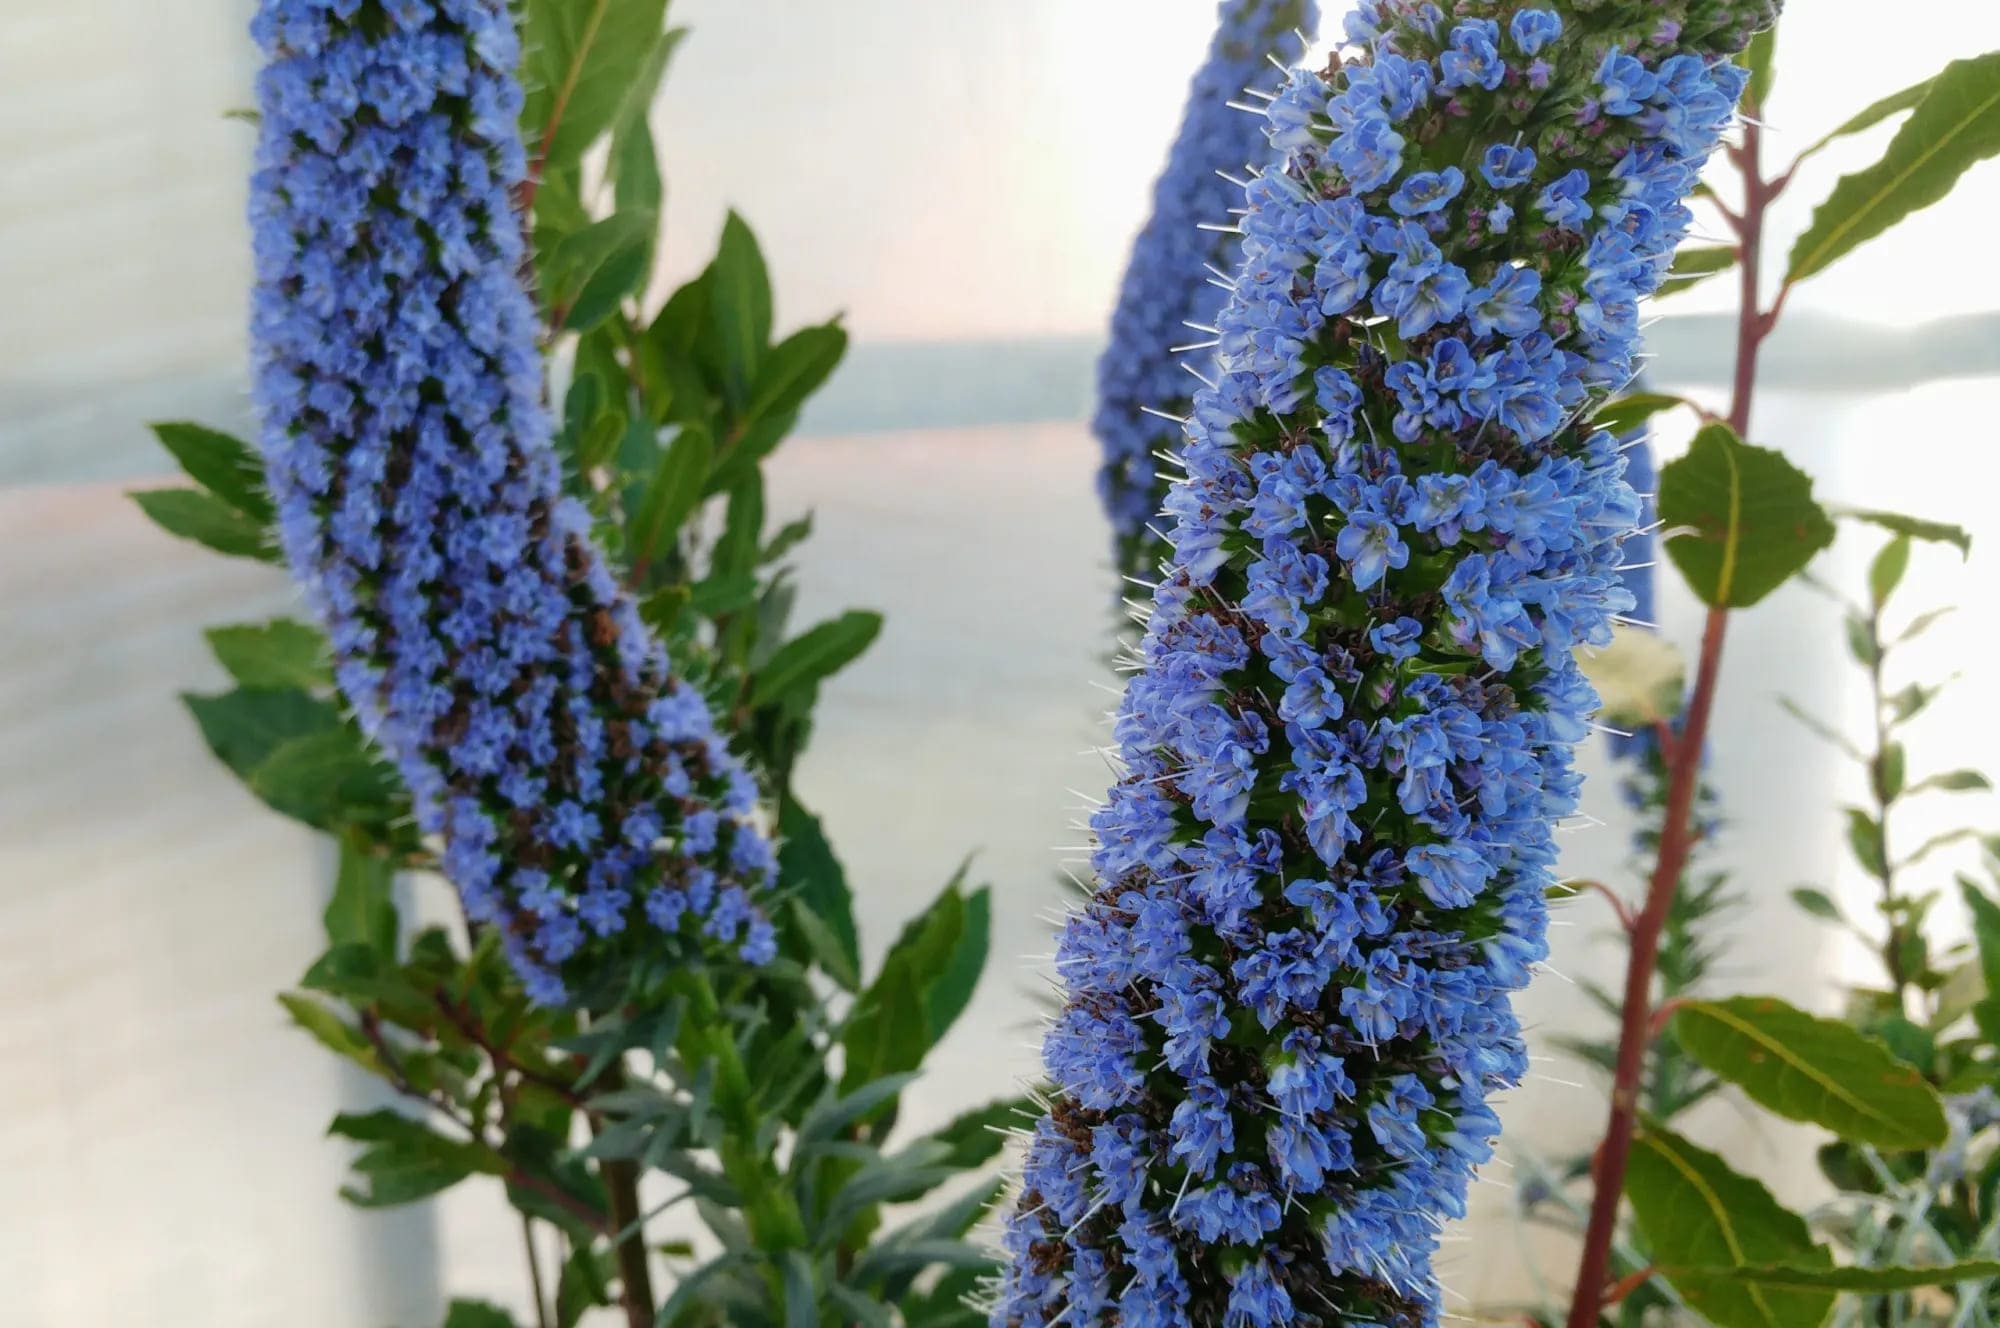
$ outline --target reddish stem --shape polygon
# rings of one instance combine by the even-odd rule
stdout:
[[[1658,858],[1632,935],[1608,1123],[1593,1166],[1595,1186],[1567,1328],[1594,1328],[1606,1299],[1610,1254],[1638,1111],[1646,1052],[1656,1032],[1652,990],[1662,931],[1692,848],[1699,838],[1691,821],[1728,623],[1728,608],[1719,605],[1708,611],[1694,687],[1681,735],[1663,752],[1668,765],[1668,794]],[[1761,126],[1746,118],[1742,144],[1729,154],[1744,178],[1744,207],[1737,224],[1742,237],[1737,352],[1728,422],[1739,436],[1748,431],[1760,346],[1774,324],[1777,312],[1760,313],[1761,242],[1766,210],[1774,191],[1760,174]]]

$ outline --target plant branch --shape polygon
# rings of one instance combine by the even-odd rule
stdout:
[[[550,1328],[547,1305],[547,1296],[533,1229],[533,1218],[524,1211],[521,1216],[523,1237],[537,1324],[538,1328]]]
[[[1706,738],[1712,714],[1728,620],[1727,606],[1711,606],[1705,623],[1695,681],[1681,733],[1665,754],[1669,773],[1668,794],[1658,855],[1631,940],[1609,1117],[1593,1168],[1595,1184],[1567,1328],[1595,1328],[1606,1296],[1611,1251],[1639,1105],[1639,1093],[1648,1049],[1655,1033],[1652,994],[1662,934],[1697,835],[1692,821]],[[1756,380],[1758,351],[1776,316],[1759,313],[1763,226],[1771,192],[1759,169],[1762,128],[1754,120],[1758,107],[1746,106],[1743,142],[1729,153],[1744,182],[1737,347],[1729,423],[1739,436],[1748,432]]]
[[[631,1159],[602,1159],[600,1169],[607,1193],[614,1254],[620,1273],[620,1303],[631,1328],[651,1328],[656,1313],[638,1192],[638,1171]],[[615,1057],[599,1077],[606,1092],[615,1091],[624,1084],[623,1068]],[[594,1138],[601,1136],[604,1126],[602,1116],[591,1112],[589,1119]]]

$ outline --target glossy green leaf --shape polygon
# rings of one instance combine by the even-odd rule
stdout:
[[[329,946],[361,945],[393,962],[396,951],[398,919],[393,897],[395,870],[389,860],[343,837],[340,842],[335,886],[322,916]]]
[[[130,496],[150,519],[168,533],[200,544],[225,555],[275,563],[280,556],[269,538],[264,525],[209,492],[190,488],[169,488],[134,492]]]
[[[1770,997],[1738,997],[1725,1000],[1685,1002],[1676,1010],[1672,1025],[1676,1039],[1692,1058],[1776,1114],[1824,1127],[1844,1139],[1890,1149],[1936,1146],[1945,1139],[1946,1125],[1938,1094],[1914,1069],[1897,1061],[1885,1047],[1842,1022],[1819,1018]]]
[[[983,886],[965,896],[962,925],[940,972],[926,990],[925,1005],[933,1042],[943,1037],[969,1004],[989,955],[991,923],[991,889]]]
[[[219,663],[245,688],[310,690],[331,687],[334,682],[326,639],[316,628],[296,620],[281,618],[258,624],[240,624],[209,629],[204,635]]]
[[[150,426],[159,441],[193,480],[260,527],[269,524],[275,511],[264,486],[264,469],[260,459],[248,444],[230,435],[193,422],[157,422]]]
[[[860,656],[876,638],[882,628],[881,614],[853,609],[834,619],[821,623],[781,646],[757,675],[751,688],[751,704],[758,707],[777,704],[813,688]]]
[[[350,1164],[357,1181],[340,1189],[341,1197],[360,1207],[389,1207],[427,1198],[476,1174],[506,1175],[508,1165],[486,1146],[449,1139],[410,1117],[386,1109],[362,1114],[343,1113],[335,1118],[327,1133],[369,1145]]]
[[[331,829],[345,825],[382,826],[396,814],[400,787],[392,770],[365,747],[358,731],[346,726],[294,738],[278,746],[250,771],[246,783],[273,809],[318,828]]]
[[[859,940],[852,910],[852,898],[843,867],[833,852],[818,818],[795,799],[786,799],[781,808],[778,829],[781,842],[778,853],[780,886],[826,927],[835,951],[823,963],[830,975],[848,991],[858,990],[860,966]]]
[[[1939,1266],[1814,1267],[1779,1263],[1686,1270],[1687,1275],[1754,1286],[1806,1291],[1880,1293],[2000,1278],[2000,1261],[1975,1260]],[[1682,1275],[1667,1269],[1670,1279]]]
[[[1951,62],[1935,78],[1876,164],[1842,179],[1815,211],[1811,224],[1793,245],[1786,276],[1788,283],[1808,278],[1911,214],[1944,198],[1970,166],[2000,152],[2000,51]]]
[[[530,155],[547,174],[575,167],[594,140],[648,106],[679,32],[663,32],[666,0],[531,0],[523,6],[522,44],[526,62],[525,101],[521,121],[531,140]]]
[[[723,370],[725,391],[741,410],[749,404],[751,387],[762,370],[772,324],[772,297],[766,265],[753,232],[733,210],[726,218],[717,253],[708,275],[709,316]]]
[[[714,444],[704,429],[697,426],[681,426],[662,455],[628,531],[631,564],[640,569],[673,546],[683,525],[699,504],[707,475],[714,459]]]
[[[183,694],[183,700],[194,716],[211,751],[239,777],[245,778],[280,746],[294,739],[338,729],[343,721],[336,706],[297,690],[240,688],[220,695]]]
[[[1696,434],[1687,455],[1662,468],[1657,505],[1665,526],[1682,531],[1667,538],[1667,551],[1699,598],[1710,605],[1738,608],[1754,605],[1798,571],[1834,538],[1833,525],[1812,497],[1812,481],[1778,452],[1745,444],[1725,424],[1708,424]]]
[[[1813,1242],[1805,1220],[1780,1205],[1764,1185],[1731,1169],[1721,1158],[1662,1128],[1649,1128],[1633,1140],[1625,1189],[1655,1263],[1664,1268],[1700,1268],[1781,1262],[1803,1266],[1831,1266],[1831,1254]],[[1768,1288],[1686,1273],[1669,1278],[1678,1292],[1717,1328],[1816,1328],[1833,1303],[1833,1292]]]

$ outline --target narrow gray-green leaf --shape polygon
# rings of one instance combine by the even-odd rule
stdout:
[[[1869,523],[1898,534],[1935,543],[1947,543],[1959,549],[1963,557],[1969,557],[1971,538],[1969,532],[1955,524],[1924,519],[1897,513],[1868,509],[1836,509],[1836,515]]]

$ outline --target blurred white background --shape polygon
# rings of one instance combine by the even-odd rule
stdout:
[[[183,416],[242,426],[243,178],[251,131],[220,113],[249,101],[248,0],[5,0],[0,16],[0,678],[0,1238],[0,1323],[427,1328],[445,1291],[519,1300],[518,1233],[494,1195],[469,1186],[434,1205],[384,1216],[353,1213],[334,1197],[346,1149],[318,1137],[329,1114],[366,1093],[284,1025],[270,997],[314,955],[326,864],[312,840],[261,809],[208,759],[173,693],[220,683],[195,628],[285,605],[283,579],[174,543],[142,522],[120,491],[163,470],[142,421]],[[668,261],[678,276],[705,261],[726,205],[742,210],[763,238],[787,325],[845,310],[859,345],[774,477],[774,515],[817,506],[803,612],[883,607],[890,625],[873,653],[829,690],[804,780],[848,865],[877,948],[971,848],[997,891],[995,961],[975,1010],[944,1047],[918,1110],[933,1119],[1032,1070],[1033,955],[1046,954],[1057,844],[1076,843],[1066,790],[1103,782],[1091,757],[1111,592],[1084,428],[1088,363],[1214,11],[1207,0],[676,0],[690,28],[654,120],[669,161]],[[1973,562],[1920,554],[1905,602],[1965,604],[1912,665],[1967,675],[1912,739],[1915,769],[1991,763],[1995,743],[1993,419],[2000,396],[2000,277],[1990,254],[2000,168],[1976,169],[1953,198],[1846,260],[1798,294],[1774,346],[1754,439],[1791,452],[1831,499],[1961,521],[1978,535]],[[1831,948],[1782,898],[1789,885],[1816,881],[1865,908],[1865,890],[1838,850],[1838,801],[1859,791],[1774,698],[1856,720],[1859,700],[1832,609],[1789,589],[1736,624],[1712,762],[1730,825],[1714,856],[1748,896],[1729,973],[1735,986],[1813,994],[1864,957]],[[2000,11],[1980,0],[1800,0],[1786,25],[1769,119],[1776,156],[1954,56],[2000,47]],[[1543,1242],[1523,1261],[1496,1182],[1446,1273],[1454,1290],[1483,1307],[1529,1295],[1533,1264],[1563,1281],[1567,1256]],[[1721,283],[1675,301],[1656,332],[1655,384],[1714,399],[1729,353]],[[1552,1060],[1509,1109],[1514,1147],[1570,1147],[1599,1128],[1600,1094],[1576,1066]],[[1804,1132],[1753,1129],[1724,1108],[1692,1127],[1794,1196],[1812,1193]],[[1591,808],[1606,824],[1572,836],[1572,869],[1618,880],[1629,826],[1602,777]],[[1601,910],[1584,904],[1568,916],[1553,966],[1574,980],[1616,971]],[[1787,238],[1840,171],[1874,159],[1886,130],[1829,151],[1777,209]],[[1594,1029],[1588,1002],[1552,974],[1526,1000],[1540,1031]],[[1854,586],[1873,541],[1850,530],[1821,571]],[[1690,644],[1694,606],[1663,595],[1663,630]]]

